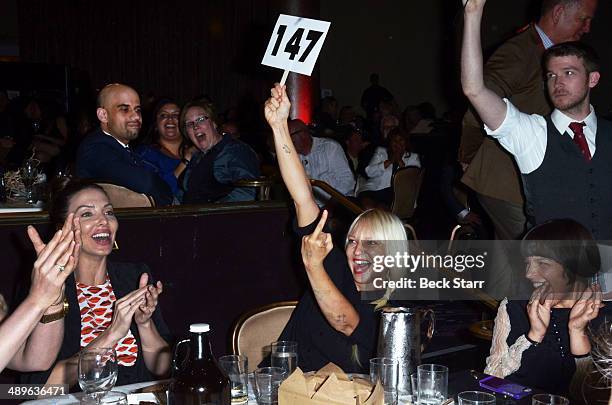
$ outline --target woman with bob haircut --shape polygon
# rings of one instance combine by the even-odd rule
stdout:
[[[24,382],[43,384],[67,384],[71,387],[77,384],[78,355],[81,350],[92,347],[114,347],[117,353],[118,371],[117,386],[153,380],[166,375],[169,370],[171,357],[169,344],[170,334],[158,307],[158,298],[163,289],[162,282],[154,283],[146,265],[140,264],[112,262],[108,260],[116,239],[118,223],[108,196],[100,186],[88,180],[71,180],[54,196],[49,213],[51,222],[58,227],[71,213],[77,219],[75,223],[80,236],[80,247],[78,263],[73,273],[66,279],[65,296],[69,305],[64,322],[64,338],[54,365],[45,372],[24,374]]]
[[[287,122],[290,106],[285,87],[276,83],[265,105],[265,116],[272,130],[282,177],[294,201],[297,220],[296,233],[302,238],[301,247],[302,258],[311,289],[304,294],[279,339],[298,341],[298,358],[300,368],[306,371],[319,369],[329,362],[333,362],[347,372],[363,372],[367,370],[369,359],[375,356],[378,322],[378,318],[373,305],[361,299],[360,293],[372,290],[372,281],[377,277],[389,276],[373,271],[374,256],[389,254],[389,249],[399,247],[383,242],[387,240],[398,241],[403,248],[407,249],[407,239],[403,223],[392,214],[378,210],[369,210],[358,216],[351,225],[346,238],[345,255],[339,248],[334,248],[331,235],[323,230],[329,213],[325,210],[321,213],[315,201],[309,181],[291,139]],[[388,299],[389,293],[382,300]]]
[[[506,297],[500,304],[495,322],[492,345],[485,372],[529,387],[541,389],[549,393],[567,395],[573,377],[581,375],[577,368],[581,370],[590,362],[591,343],[586,333],[590,323],[597,325],[601,320],[600,308],[604,307],[600,287],[590,281],[600,270],[601,263],[599,250],[592,236],[585,227],[571,219],[556,219],[537,225],[526,234],[521,243],[521,250],[526,262],[526,278],[532,283],[534,290],[529,301],[509,301]]]

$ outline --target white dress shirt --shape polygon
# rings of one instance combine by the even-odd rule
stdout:
[[[388,155],[387,148],[383,147],[377,147],[373,156],[365,170],[365,171],[369,178],[359,182],[359,188],[356,193],[367,191],[376,191],[391,187],[391,181],[393,173],[393,166],[391,163],[386,169],[384,166],[384,162],[389,159]],[[414,153],[405,153],[402,159],[406,167],[410,166],[421,167],[420,158],[418,154]]]
[[[103,133],[111,137],[117,141],[121,146],[127,149],[130,146],[127,144],[125,144],[109,133],[103,130],[102,131]]]
[[[503,147],[514,156],[521,173],[526,174],[533,172],[541,165],[544,159],[547,145],[547,127],[545,118],[537,114],[530,115],[520,112],[509,100],[503,99],[507,106],[506,116],[499,128],[492,130],[485,125],[485,130],[487,134],[498,140]],[[583,130],[591,155],[595,155],[595,146],[597,127],[597,119],[593,107],[590,105],[590,114],[582,121],[586,124]],[[569,128],[569,124],[576,121],[555,108],[551,115],[551,120],[561,135],[567,132],[573,140],[574,132]]]
[[[355,180],[344,152],[339,143],[329,138],[325,138],[313,137],[313,142],[311,150],[308,155],[299,155],[301,161],[309,178],[324,181],[344,195],[349,196],[353,195],[355,184]]]

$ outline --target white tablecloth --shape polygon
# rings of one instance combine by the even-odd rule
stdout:
[[[47,399],[32,400],[23,403],[33,405],[59,405],[78,404],[83,395],[82,393],[77,393],[61,396],[51,397]],[[161,381],[150,381],[152,382],[147,382],[121,386],[114,387],[112,391],[119,391],[128,394],[137,390],[160,382]],[[154,402],[156,401],[154,395],[150,393],[141,393],[137,394],[132,394],[127,397],[130,404],[137,404],[141,401],[147,401]],[[255,399],[249,381],[249,400],[247,405],[256,405],[257,403]]]
[[[25,404],[46,405],[80,404],[79,403],[84,394],[80,393],[51,397],[47,399],[31,400],[33,401],[24,402]],[[149,386],[158,383],[158,381],[151,382],[146,382],[114,387],[112,391],[117,391],[129,394],[141,388]],[[145,394],[141,393],[142,394],[134,394],[129,396],[130,404],[133,400],[142,401],[155,401],[154,395],[150,393]]]

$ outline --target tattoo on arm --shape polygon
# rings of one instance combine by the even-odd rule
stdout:
[[[342,326],[346,325],[346,315],[344,314],[340,314],[335,317],[335,322],[340,325]]]
[[[286,144],[282,146],[283,151],[287,154],[291,154],[291,151],[287,145]]]

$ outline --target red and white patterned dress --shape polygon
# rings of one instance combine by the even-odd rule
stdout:
[[[114,302],[117,300],[114,293],[108,275],[104,284],[91,286],[77,282],[76,284],[78,301],[80,309],[81,325],[81,334],[80,345],[83,349],[102,332],[108,328],[112,322]],[[117,355],[118,364],[124,366],[133,366],[136,362],[138,350],[136,340],[129,329],[127,334],[120,340],[115,347]]]

